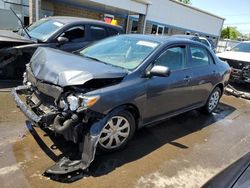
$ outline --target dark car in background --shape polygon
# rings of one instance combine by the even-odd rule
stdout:
[[[47,47],[56,48],[64,51],[71,52],[81,49],[88,45],[90,43],[110,36],[119,34],[123,33],[122,27],[108,24],[104,22],[100,21],[82,18],[72,17],[66,17],[56,16],[41,19],[28,27],[20,29],[18,32],[14,32],[5,30],[0,30],[0,79],[18,79],[22,78],[22,75],[25,70],[25,64],[28,63],[31,57],[35,50],[39,47]]]
[[[228,63],[232,69],[230,80],[231,78],[231,81],[235,81],[241,83],[250,83],[250,41],[245,41],[238,44],[232,48],[231,49],[227,49],[225,52],[219,53],[217,55],[220,59]]]
[[[17,105],[32,122],[63,136],[66,140],[74,142],[80,146],[80,157],[77,161],[64,158],[46,172],[57,174],[67,173],[79,169],[86,169],[94,158],[96,147],[104,151],[113,151],[123,148],[132,137],[137,129],[142,127],[194,109],[201,108],[207,113],[212,113],[218,105],[221,96],[229,78],[230,67],[225,63],[219,60],[215,54],[203,44],[187,39],[182,39],[175,37],[164,37],[149,35],[120,35],[102,40],[80,51],[78,55],[49,48],[40,48],[36,51],[27,67],[23,85],[12,89],[12,95]],[[20,100],[19,94],[24,94],[26,98],[26,104]]]
[[[215,176],[202,186],[202,188],[249,188],[250,186],[250,153],[247,153],[242,157]]]

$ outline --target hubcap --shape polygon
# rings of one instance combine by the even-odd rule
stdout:
[[[211,96],[209,102],[208,110],[209,109],[211,111],[215,109],[219,101],[220,95],[218,91],[215,91]]]
[[[104,127],[101,133],[99,141],[99,144],[106,149],[113,149],[118,147],[128,138],[130,130],[130,126],[128,120],[125,118],[121,116],[115,116],[111,118]]]

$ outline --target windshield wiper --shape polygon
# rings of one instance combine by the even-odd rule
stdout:
[[[83,55],[83,57],[91,59],[102,63],[107,64],[107,63],[102,61],[97,58],[96,58],[89,56]]]
[[[118,66],[110,63],[107,63],[98,59],[98,58],[93,57],[84,55],[82,55],[83,57],[91,59],[101,63],[103,63],[110,66],[121,68],[127,71],[127,69],[123,67]]]
[[[22,21],[17,15],[11,7],[10,9],[20,22],[24,32],[25,32],[30,39],[32,39],[32,38],[29,34],[26,28],[25,27],[23,22]]]

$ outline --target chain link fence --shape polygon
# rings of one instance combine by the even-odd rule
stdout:
[[[227,48],[231,48],[235,46],[236,44],[240,43],[240,41],[225,39],[223,40],[219,40],[216,51],[217,53],[225,51]]]

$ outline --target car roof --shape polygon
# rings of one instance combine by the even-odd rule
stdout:
[[[180,35],[173,35],[173,36],[181,38],[186,38],[190,39],[197,38],[207,40],[209,40],[205,37],[198,36],[192,35],[186,35],[182,34],[184,35],[178,34]]]
[[[180,43],[184,42],[186,43],[201,44],[200,42],[195,42],[197,41],[192,40],[192,38],[184,38],[184,37],[182,38],[174,35],[170,36],[162,36],[150,34],[145,35],[141,34],[125,34],[122,36],[127,36],[132,37],[143,40],[147,40],[157,42],[162,44],[172,42],[180,42]]]
[[[172,35],[179,38],[184,38],[191,39],[195,37],[197,38],[198,36],[191,35],[179,34],[175,34],[177,35]]]
[[[114,28],[118,29],[122,29],[122,27],[118,25],[113,25],[106,23],[103,21],[93,19],[77,17],[65,16],[52,16],[44,19],[48,19],[55,20],[61,22],[65,24],[70,24],[76,22],[81,22],[95,24],[103,25]]]

